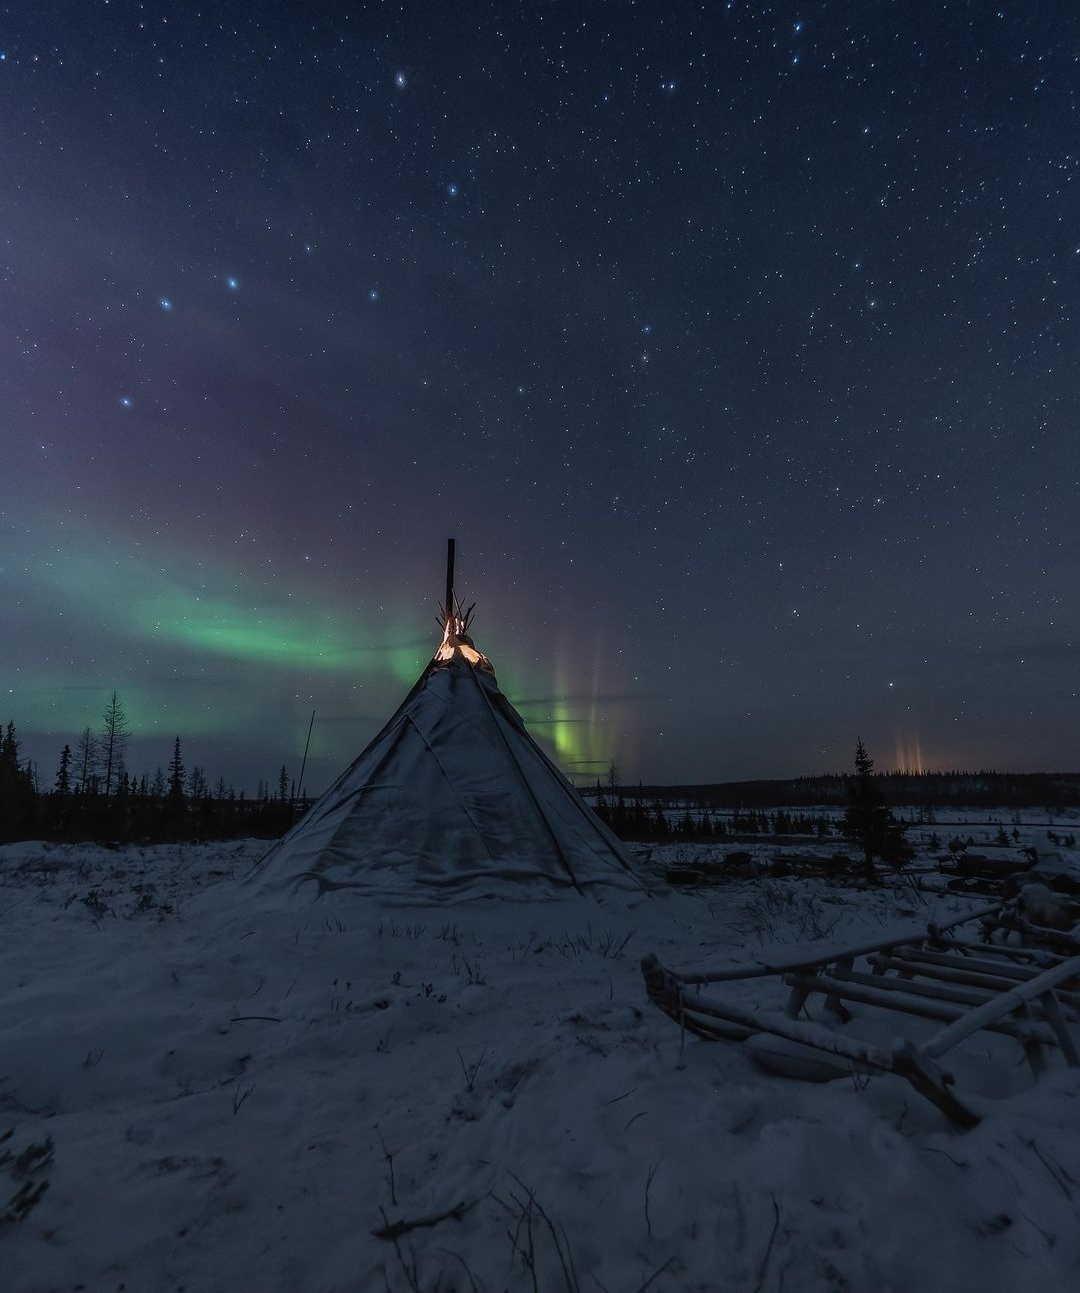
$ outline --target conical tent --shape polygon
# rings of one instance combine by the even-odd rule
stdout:
[[[500,690],[491,663],[471,644],[467,615],[445,616],[444,638],[435,655],[390,721],[294,828],[264,858],[251,879],[273,890],[313,881],[320,892],[348,888],[383,895],[414,895],[425,890],[448,895],[467,886],[505,891],[507,882],[546,882],[549,887],[585,889],[597,885],[643,888],[627,855],[617,839],[527,733],[523,721]]]

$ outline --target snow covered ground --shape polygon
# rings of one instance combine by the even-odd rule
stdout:
[[[100,1293],[364,1293],[375,1290],[800,1293],[837,1290],[1065,1293],[1080,1287],[1080,1077],[1056,1056],[1037,1086],[1019,1057],[1006,1075],[986,1064],[987,1090],[1011,1089],[973,1132],[961,1133],[899,1078],[858,1076],[816,1086],[763,1073],[740,1047],[689,1040],[680,1070],[678,1029],[646,1001],[637,961],[650,950],[669,965],[700,968],[752,958],[767,943],[856,940],[974,906],[979,900],[899,881],[869,892],[818,879],[739,879],[698,892],[474,901],[388,906],[346,895],[268,900],[240,884],[262,844],[110,849],[21,843],[0,850],[0,1136],[0,1287],[7,1293],[84,1290]],[[965,1081],[979,1081],[986,1040],[965,1043]],[[652,853],[654,866],[708,851],[675,845]],[[759,980],[752,991],[777,1006],[776,986]]]

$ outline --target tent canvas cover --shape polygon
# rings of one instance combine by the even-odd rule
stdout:
[[[444,617],[444,641],[390,721],[302,819],[266,854],[251,879],[272,891],[314,881],[320,894],[340,888],[415,897],[419,888],[450,896],[462,888],[505,892],[507,884],[547,882],[549,888],[585,890],[598,885],[643,888],[620,842],[531,738],[521,718],[499,688],[493,668],[467,636],[471,611]]]

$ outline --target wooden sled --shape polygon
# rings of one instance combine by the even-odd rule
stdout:
[[[651,954],[640,963],[649,999],[687,1031],[708,1040],[742,1041],[765,1033],[787,1041],[795,1052],[837,1057],[855,1070],[891,1072],[903,1077],[961,1128],[975,1127],[982,1116],[954,1091],[954,1077],[937,1063],[953,1046],[980,1030],[1009,1035],[1021,1045],[1036,1077],[1044,1070],[1046,1048],[1059,1048],[1069,1066],[1080,1067],[1080,1057],[1068,1023],[1080,1015],[1080,955],[1064,956],[1044,948],[1010,947],[963,937],[961,927],[981,920],[988,929],[998,922],[999,904],[953,920],[876,943],[840,948],[797,948],[749,965],[708,972],[677,972],[665,967]],[[816,993],[824,997],[825,1010],[842,1024],[852,1018],[848,1003],[936,1020],[944,1026],[919,1046],[905,1038],[888,1050],[847,1036],[824,1024],[797,1018]],[[764,977],[779,978],[791,989],[783,1012],[760,1012],[695,992],[695,987]]]

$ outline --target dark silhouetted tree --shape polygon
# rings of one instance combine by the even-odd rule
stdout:
[[[841,827],[841,835],[862,849],[865,877],[870,883],[875,881],[874,859],[878,857],[895,865],[902,865],[911,854],[905,840],[905,826],[894,815],[885,803],[881,789],[874,775],[874,766],[862,740],[858,739],[854,757],[855,777],[847,783],[848,806]]]
[[[9,721],[0,742],[0,840],[8,841],[26,837],[23,833],[34,826],[36,817],[36,798],[33,777],[29,769],[20,768],[18,760],[19,746],[14,723]]]
[[[72,752],[69,745],[65,744],[61,753],[55,784],[56,793],[62,796],[67,796],[71,791],[71,774]]]
[[[127,719],[122,705],[118,698],[117,692],[113,690],[103,715],[103,727],[101,737],[101,754],[104,765],[105,783],[104,792],[107,798],[111,793],[114,781],[118,782],[123,774],[123,758],[127,740]]]
[[[188,791],[191,801],[198,801],[206,797],[208,792],[206,779],[202,770],[197,766],[193,766],[188,779]]]
[[[52,796],[42,815],[48,821],[51,831],[61,835],[66,831],[72,805],[72,753],[70,745],[65,744],[61,753]]]
[[[184,784],[185,766],[182,758],[180,737],[176,735],[174,742],[174,751],[169,766],[169,774],[168,789],[169,799],[174,803],[183,803],[184,797]]]
[[[98,760],[97,740],[90,728],[86,727],[77,741],[75,765],[78,790],[83,794],[96,793],[96,783]]]

